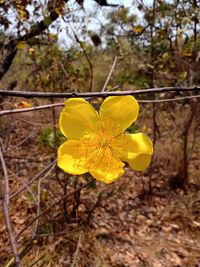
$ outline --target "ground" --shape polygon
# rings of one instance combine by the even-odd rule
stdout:
[[[158,122],[162,133],[158,138],[155,148],[154,160],[151,167],[143,173],[138,173],[131,170],[126,166],[125,173],[119,180],[112,184],[93,183],[75,194],[53,206],[50,210],[33,223],[18,236],[19,251],[23,254],[23,263],[25,267],[51,267],[60,267],[64,266],[77,267],[140,267],[144,266],[155,267],[163,266],[170,267],[200,267],[200,219],[199,152],[200,148],[198,132],[196,142],[190,157],[189,170],[189,182],[187,186],[182,188],[174,182],[180,175],[179,171],[178,148],[179,142],[170,131],[175,129],[169,124],[165,109],[161,118],[158,114]],[[56,152],[52,146],[52,116],[54,116],[50,110],[39,113],[27,113],[3,117],[1,137],[3,141],[4,155],[9,177],[11,202],[11,218],[17,236],[34,217],[42,212],[64,194],[70,194],[74,190],[90,181],[91,177],[70,177],[59,171],[53,162]],[[12,266],[12,255],[3,215],[0,211],[0,266],[5,267]],[[49,164],[54,164],[51,168],[29,185],[30,181]],[[148,117],[145,109],[139,122],[149,126]],[[20,193],[16,193],[23,185],[26,189]],[[167,133],[165,127],[171,127]],[[1,179],[4,179],[2,172],[0,172]]]

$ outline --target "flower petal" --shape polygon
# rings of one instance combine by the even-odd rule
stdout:
[[[124,137],[124,142],[122,142],[121,141],[121,140],[117,143],[117,139],[116,137],[116,141],[118,146],[116,150],[115,150],[117,154],[122,161],[124,161],[128,162],[131,168],[137,171],[140,171],[144,170],[149,166],[153,152],[153,146],[151,141],[145,134],[141,133],[136,133],[138,134],[125,134]],[[120,143],[120,141],[121,143],[121,148],[119,145]]]
[[[124,172],[123,168],[124,164],[120,160],[113,156],[111,150],[108,148],[106,148],[103,153],[101,153],[97,162],[94,167],[90,170],[89,171],[92,176],[99,181],[103,182],[107,184],[111,183],[120,177]]]
[[[114,122],[115,124],[113,128],[115,128],[115,136],[119,134],[124,132],[137,118],[139,110],[139,106],[137,101],[136,100],[133,96],[112,96],[105,99],[100,108],[100,116],[102,121],[108,120]]]
[[[86,162],[85,151],[82,145],[80,147],[80,142],[76,140],[69,140],[65,142],[58,148],[58,158],[57,165],[66,172],[71,174],[78,175],[88,172],[88,171],[85,166]]]
[[[60,115],[59,122],[60,129],[64,136],[65,136],[70,139],[78,139],[87,134],[94,133],[98,132],[101,128],[98,112],[91,106],[88,102],[81,98],[75,98],[77,99],[70,98],[72,99],[68,99],[65,103],[65,106]]]

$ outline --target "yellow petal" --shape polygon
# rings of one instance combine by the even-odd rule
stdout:
[[[110,120],[110,121],[114,122],[115,126],[114,124],[113,128],[111,124],[110,128],[111,126],[114,130],[115,127],[115,136],[125,131],[137,118],[139,110],[139,106],[137,101],[136,100],[133,96],[112,96],[105,99],[100,108],[100,116],[102,121]]]
[[[66,172],[71,174],[78,175],[88,172],[88,171],[85,166],[86,162],[85,151],[83,147],[78,140],[69,140],[64,143],[58,148],[58,158],[57,165]]]
[[[106,148],[99,156],[99,158],[97,162],[93,168],[89,171],[92,176],[99,181],[103,182],[107,184],[111,183],[120,177],[124,172],[123,168],[124,164],[118,159],[116,158],[112,155],[112,151],[108,148]]]
[[[81,98],[75,98],[77,99],[70,98],[72,99],[68,99],[65,103],[65,106],[60,115],[59,122],[60,129],[64,136],[65,135],[67,138],[72,139],[78,139],[85,135],[98,132],[101,129],[99,117],[98,113],[88,102]]]
[[[141,171],[146,169],[149,166],[153,152],[153,146],[151,141],[145,134],[141,133],[136,133],[138,134],[125,134],[124,137],[124,142],[121,141],[122,137],[120,137],[120,142],[117,143],[117,139],[116,137],[116,142],[118,146],[116,150],[115,150],[121,160],[124,161],[128,162],[131,168],[137,171]]]

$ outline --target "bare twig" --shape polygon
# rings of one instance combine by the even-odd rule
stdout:
[[[92,92],[93,90],[93,66],[89,57],[82,43],[79,39],[76,33],[70,23],[69,25],[75,37],[76,42],[79,44],[88,63],[90,70],[90,90],[88,91]],[[64,16],[63,19],[65,22]]]
[[[52,110],[52,118],[53,124],[54,140],[54,145],[53,149],[54,150],[53,152],[55,160],[57,157],[57,149],[58,143],[57,136],[56,132],[57,134],[56,123],[56,116],[55,107],[53,107]],[[58,172],[57,168],[55,168],[55,175],[58,182],[60,183],[59,173]],[[53,105],[54,103],[54,99],[51,99],[52,103]]]
[[[102,93],[103,92],[105,91],[110,79],[116,65],[118,57],[116,56],[115,56],[112,66],[106,80],[104,85],[102,89]]]
[[[78,212],[78,210],[80,203],[81,190],[80,190],[76,192],[73,197],[73,206],[72,211],[71,213],[73,218],[77,218]],[[76,177],[74,184],[74,189],[77,189],[78,185],[78,177]]]
[[[18,267],[22,267],[22,265],[18,252],[17,248],[17,244],[13,229],[10,217],[10,212],[9,214],[10,207],[9,188],[9,182],[7,170],[2,151],[0,147],[0,159],[4,175],[4,182],[2,182],[2,186],[3,202],[3,210],[6,222],[6,225],[9,237],[12,250],[15,259],[16,265]]]
[[[89,57],[86,52],[84,48],[84,47],[80,41],[79,42],[79,43],[82,49],[83,53],[85,56],[88,62],[88,63],[90,70],[90,77],[91,75],[90,80],[90,85],[89,89],[90,87],[90,92],[94,91],[93,90],[93,75],[94,77],[93,72],[93,66],[89,58]],[[76,40],[78,41],[77,37]]]
[[[34,137],[35,137],[36,133],[37,135],[38,130],[31,132],[31,134],[29,135],[17,144],[14,146],[14,150],[15,149],[23,145],[24,144],[30,139]],[[11,150],[13,151],[13,147],[12,146],[8,148],[5,152],[6,153]]]
[[[33,191],[30,187],[31,186],[28,186],[26,182],[21,178],[17,176],[15,176],[24,186],[31,195],[34,202],[37,207],[37,201]]]
[[[98,196],[96,201],[92,208],[90,209],[87,217],[87,223],[89,223],[92,215],[95,209],[100,206],[100,205],[102,198],[102,191]]]
[[[16,118],[15,116],[15,120],[18,120],[27,124],[29,124],[33,126],[39,126],[37,127],[43,126],[47,126],[45,127],[49,126],[53,127],[53,124],[49,123],[42,123],[32,122],[28,120],[26,120],[22,118],[17,116]]]
[[[37,216],[24,227],[17,235],[16,239],[18,239],[21,234],[39,218],[49,211],[53,207],[57,204],[59,204],[62,200],[63,202],[63,199],[67,198],[73,195],[78,192],[92,183],[93,183],[94,179],[92,179],[92,180],[85,184],[80,187],[67,195],[65,195],[58,199],[53,202],[49,207],[44,210]]]
[[[192,143],[191,148],[188,154],[189,154],[188,157],[188,162],[190,162],[193,152],[194,148],[196,144],[197,135],[200,127],[200,118],[197,122],[197,124],[194,130],[193,136],[193,140]]]
[[[191,111],[190,115],[183,128],[184,129],[182,133],[183,145],[183,157],[182,162],[183,160],[182,166],[182,170],[181,170],[183,185],[187,184],[188,180],[188,163],[189,165],[188,156],[188,146],[189,132],[192,124],[195,117],[196,112],[198,105],[198,103],[193,103],[195,104],[191,105]]]
[[[151,54],[151,66],[152,64],[151,73],[151,87],[154,87],[155,73],[155,55],[154,38],[154,31],[155,27],[156,11],[155,13],[156,5],[156,0],[153,0],[152,9],[152,14],[150,26],[150,30]],[[156,116],[155,101],[155,95],[153,92],[152,97],[152,105],[153,103],[152,112],[152,120],[153,138],[153,145],[155,145],[156,141],[157,134],[156,136],[157,130]]]
[[[8,114],[23,113],[29,112],[32,111],[36,111],[38,110],[50,108],[62,106],[65,104],[63,103],[56,103],[58,104],[43,105],[35,107],[18,109],[12,110],[13,109],[9,110],[6,110],[0,111],[0,116]]]
[[[44,109],[52,108],[56,107],[60,107],[64,106],[64,103],[55,103],[57,104],[53,104],[43,105],[35,107],[23,109],[7,110],[0,111],[0,116],[12,114],[24,113],[29,112],[36,111]],[[174,98],[165,99],[149,100],[138,100],[139,103],[145,103],[143,104],[154,103],[158,103],[171,102],[184,100],[188,99],[200,98],[200,95],[195,95],[191,96],[187,96]],[[37,125],[36,123],[35,125]],[[40,125],[39,123],[38,125]]]
[[[52,232],[53,233],[38,233],[37,232],[36,237],[44,237],[55,236],[59,236],[68,235],[73,233],[78,234],[76,233],[82,230],[82,228],[80,226],[79,227],[77,222],[76,228],[73,230],[70,229],[70,231]]]
[[[130,95],[151,94],[155,93],[174,92],[176,91],[181,92],[186,92],[193,91],[199,93],[200,89],[200,87],[162,87],[145,89],[128,91],[123,91],[103,92],[80,92],[82,93],[74,92],[59,93],[45,92],[24,91],[18,91],[0,90],[0,95],[3,96],[11,96],[29,98],[35,98],[33,97],[42,98],[77,98],[81,97],[85,98],[90,97],[102,97],[115,96]]]
[[[71,267],[75,267],[76,261],[77,259],[80,246],[81,238],[82,236],[80,232],[79,237],[76,250],[75,253],[72,264],[71,263]]]
[[[27,184],[24,180],[19,177],[16,178],[19,179],[21,183],[25,186],[27,190],[31,195],[37,209],[37,215],[39,214],[40,202],[40,193],[38,193],[38,202],[36,199],[33,191],[32,190]],[[32,238],[33,240],[37,231],[38,223],[38,219],[35,224],[35,228],[34,232],[32,236]],[[40,179],[38,183],[38,188],[39,188],[41,179]],[[37,190],[39,191],[39,189]]]
[[[31,249],[33,240],[30,240],[27,244],[19,249],[19,254],[21,259],[25,256],[30,249]],[[14,267],[14,264],[15,260],[13,256],[4,266],[5,267]]]
[[[0,138],[0,147],[2,147],[2,153],[6,152],[5,151],[5,149],[1,136]]]
[[[41,191],[41,186],[42,178],[40,178],[38,182],[38,190],[37,205],[37,216],[39,216],[40,212],[40,207]],[[32,239],[34,239],[37,232],[38,227],[39,223],[39,219],[37,220],[36,220],[35,224],[35,228],[32,235]]]
[[[67,222],[70,222],[70,220],[68,216],[68,210],[66,197],[63,201],[63,215]],[[68,185],[69,176],[66,172],[64,179],[62,188],[63,190],[63,194],[66,195],[67,195]]]
[[[25,187],[28,186],[34,182],[34,181],[38,179],[43,175],[45,174],[45,178],[48,175],[51,170],[55,167],[56,161],[56,160],[52,162],[47,166],[39,173],[29,181],[26,185],[26,186],[22,186],[19,190],[10,196],[10,200],[11,199],[15,197],[19,194],[25,189],[27,188]]]
[[[64,103],[58,103],[54,104],[44,105],[41,106],[29,108],[17,109],[11,109],[0,111],[0,116],[12,114],[25,113],[25,112],[38,111],[38,110],[51,108],[58,107],[63,107],[64,105]],[[178,101],[188,99],[199,98],[200,96],[200,95],[193,95],[191,96],[185,96],[181,97],[164,99],[160,99],[152,100],[153,99],[147,100],[138,100],[139,103],[145,103],[143,104],[154,103],[160,103]],[[117,95],[116,92],[113,92],[113,95]],[[132,91],[132,95],[133,94],[132,90],[129,94],[130,96]],[[111,94],[108,95],[112,95],[112,92],[107,92]],[[119,95],[123,95],[123,94],[118,94]],[[124,94],[125,95],[129,95],[128,94]],[[199,89],[194,89],[197,90]],[[127,92],[126,90],[125,93]]]
[[[147,103],[145,104],[152,103],[160,103],[171,102],[183,100],[187,100],[191,99],[200,98],[200,94],[198,95],[187,96],[174,98],[162,99],[158,100],[160,99],[154,100],[138,100],[139,103]]]
[[[36,265],[37,263],[37,266],[41,267],[45,265],[43,264],[47,262],[45,261],[43,261],[41,265],[41,262],[39,266],[38,264],[41,260],[45,258],[45,255],[41,255],[43,256],[39,257],[39,259],[38,259],[28,267],[32,267]]]

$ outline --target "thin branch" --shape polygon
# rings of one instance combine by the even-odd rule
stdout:
[[[66,198],[66,199],[71,196],[80,191],[84,188],[91,184],[94,180],[93,178],[92,180],[85,184],[80,187],[72,192],[68,194],[63,196],[60,198],[56,200],[48,207],[44,210],[30,222],[18,233],[16,239],[18,239],[21,234],[39,218],[49,211],[53,207],[57,204],[59,204],[62,200]]]
[[[35,137],[36,133],[37,135],[38,130],[31,132],[31,134],[29,135],[17,144],[14,146],[14,150],[15,149],[21,146],[27,142],[27,140],[31,139],[31,138]],[[13,151],[13,147],[8,147],[8,149],[4,152],[6,153],[11,150]]]
[[[82,43],[79,39],[76,33],[70,23],[69,24],[69,25],[75,37],[76,42],[79,44],[88,63],[90,70],[90,92],[94,91],[93,90],[93,80],[94,76],[93,71],[93,66],[89,57]],[[63,19],[65,22],[64,16]]]
[[[75,230],[71,230],[70,228],[70,231],[55,232],[49,233],[38,233],[37,232],[36,237],[43,237],[56,236],[69,235],[70,232],[70,234],[74,233],[77,234],[77,232],[82,230],[81,226],[80,228],[80,225],[78,229],[78,225]]]
[[[154,33],[156,14],[156,0],[153,0],[152,9],[152,20],[150,24],[150,35],[151,41],[150,39],[151,45],[151,66],[152,64],[151,73],[151,87],[154,87],[155,73],[155,54],[154,37]],[[155,95],[153,92],[152,97],[152,101],[153,99],[152,106],[152,120],[153,138],[153,144],[154,146],[156,142],[157,132],[156,114],[155,104],[154,99],[155,101]],[[150,176],[151,178],[151,173]]]
[[[61,107],[64,106],[64,103],[55,103],[57,104],[52,104],[37,106],[37,107],[18,109],[6,110],[0,111],[0,116],[12,114],[23,113],[45,109],[57,107]],[[171,102],[178,101],[182,100],[199,98],[200,96],[200,95],[194,95],[192,96],[187,96],[175,98],[164,99],[158,100],[138,100],[139,103],[145,103],[143,104],[154,103],[158,103]]]
[[[31,239],[27,244],[19,249],[19,254],[21,259],[27,254],[30,249],[31,249],[33,240]],[[13,267],[14,265],[15,260],[13,256],[3,267]]]
[[[174,92],[174,91],[183,92],[195,91],[198,92],[200,91],[200,87],[162,87],[145,89],[129,91],[123,91],[103,92],[80,92],[82,93],[74,92],[58,93],[44,92],[24,91],[18,91],[0,90],[0,95],[3,96],[21,97],[28,98],[35,98],[33,97],[42,98],[76,98],[83,97],[81,98],[94,97],[105,97],[112,96],[133,95],[151,94],[155,93]]]
[[[33,267],[36,266],[37,263],[37,266],[41,267],[44,266],[45,262],[46,263],[48,262],[44,261],[41,263],[40,261],[44,259],[45,257],[45,255],[41,255],[43,256],[39,257],[39,259],[38,259],[30,265],[29,266],[29,267]],[[40,263],[38,266],[39,261]]]
[[[80,232],[78,241],[77,246],[74,257],[71,267],[75,267],[77,259],[80,246],[81,238],[82,236]]]
[[[183,100],[187,100],[191,99],[200,98],[200,94],[198,95],[188,96],[173,98],[166,99],[154,100],[138,100],[139,103],[148,103],[146,104],[151,103],[160,103],[171,102]]]
[[[104,86],[103,85],[102,92],[104,92],[105,91],[110,79],[116,65],[118,57],[116,56],[115,55],[114,61],[111,68],[106,80]]]
[[[32,190],[26,183],[24,180],[19,177],[16,178],[19,179],[21,183],[25,186],[27,190],[31,195],[37,209],[37,216],[39,213],[40,204],[40,200],[39,196],[40,196],[38,193],[38,201],[37,201],[33,191]],[[37,231],[38,225],[38,219],[35,223],[35,227],[34,232],[32,236],[32,238],[33,240]],[[41,178],[38,183],[38,188],[39,186],[39,185]]]
[[[53,124],[49,123],[44,123],[32,122],[28,120],[23,119],[25,118],[19,117],[15,117],[15,119],[25,123],[28,124],[32,125],[33,126],[39,126],[37,127],[44,126],[42,127],[46,126],[45,127],[49,126],[50,128],[50,126],[53,127]]]
[[[64,106],[64,103],[56,103],[58,104],[53,104],[43,105],[35,107],[28,108],[16,109],[6,110],[0,111],[0,116],[9,114],[24,113],[32,111],[36,111],[40,110],[45,109],[56,107]]]
[[[190,130],[192,124],[197,110],[198,104],[196,101],[192,106],[191,104],[191,111],[188,119],[183,127],[182,137],[183,141],[183,157],[182,162],[183,160],[182,167],[182,177],[183,185],[187,184],[188,182],[188,169],[189,165],[188,156],[188,142]]]
[[[9,187],[9,182],[7,170],[2,151],[0,147],[0,159],[4,175],[4,184],[2,181],[2,185],[3,203],[3,210],[6,222],[6,225],[9,237],[12,250],[15,259],[16,265],[18,267],[22,267],[21,261],[19,256],[17,248],[17,244],[13,229],[12,225],[9,211],[10,209]]]
[[[52,118],[53,124],[54,140],[54,144],[53,151],[54,157],[56,160],[57,156],[57,151],[58,141],[57,136],[56,121],[56,116],[55,107],[53,107],[52,110]],[[59,182],[60,178],[59,180],[59,174],[57,168],[55,168],[55,174],[56,178]],[[52,104],[54,104],[54,99],[51,99]]]
[[[37,217],[40,213],[40,209],[41,195],[41,186],[42,178],[40,178],[38,182],[38,190],[37,205]],[[36,220],[35,224],[35,228],[32,235],[32,239],[34,239],[37,232],[39,223],[39,219],[37,220]]]
[[[17,176],[15,176],[23,185],[25,187],[32,197],[33,201],[34,202],[36,207],[37,207],[37,201],[33,191],[27,184],[23,179]]]
[[[200,126],[199,128],[200,124],[200,120],[196,122],[198,123],[197,124],[193,132],[194,132],[193,135],[193,139],[190,151],[188,154],[189,154],[188,157],[188,162],[190,162],[193,152],[194,148],[196,144],[196,140],[198,135],[197,136]]]
[[[34,181],[38,180],[41,176],[45,174],[45,178],[47,175],[47,173],[48,175],[50,171],[55,167],[56,161],[56,160],[52,162],[47,166],[39,173],[30,180],[26,185],[26,186],[22,186],[19,190],[11,195],[10,198],[11,199],[15,197],[19,194],[25,189],[27,188],[25,187],[28,186],[34,182]]]
[[[3,141],[1,137],[0,138],[0,147],[2,147],[2,153],[5,153],[5,149]]]

